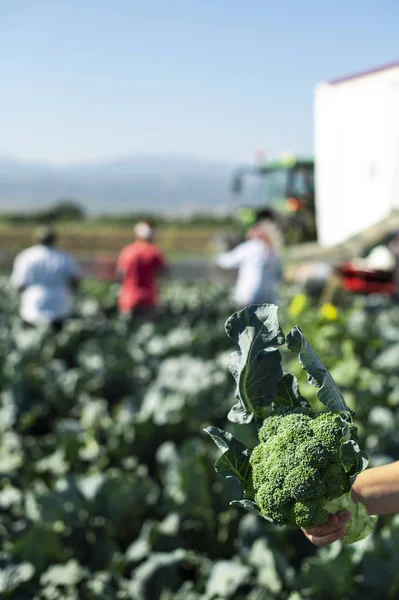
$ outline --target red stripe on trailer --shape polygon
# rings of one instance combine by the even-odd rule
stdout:
[[[375,74],[381,72],[399,67],[399,61],[396,61],[377,67],[366,70],[353,74],[345,76],[328,81],[328,84],[335,85],[347,82],[363,77]]]

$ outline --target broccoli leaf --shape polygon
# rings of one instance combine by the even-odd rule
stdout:
[[[253,500],[246,499],[242,499],[240,500],[234,500],[229,504],[232,505],[238,505],[242,507],[248,511],[254,514],[255,514],[263,519],[268,521],[274,524],[281,525],[277,523],[272,519],[261,513],[257,505]]]
[[[50,586],[51,584],[59,586],[74,586],[81,582],[88,574],[87,570],[80,566],[76,560],[72,559],[65,564],[61,565],[53,565],[48,568],[46,572],[43,573],[40,580],[43,586]]]
[[[226,600],[230,600],[236,598],[244,597],[239,593],[242,588],[250,585],[251,579],[251,568],[247,565],[242,564],[236,561],[218,560],[213,565],[206,586],[206,594],[200,597],[206,600],[213,600],[218,598],[222,598]]]
[[[33,565],[27,562],[23,562],[19,564],[10,564],[4,567],[0,568],[0,592],[7,595],[12,593],[20,586],[34,577],[35,569]]]
[[[249,452],[245,445],[236,439],[229,433],[213,426],[209,426],[205,430],[212,438],[222,453],[215,463],[215,470],[227,478],[232,477],[238,480],[244,489],[246,487],[250,485],[251,468],[249,461]]]
[[[284,335],[279,325],[277,315],[278,307],[274,305],[252,305],[232,315],[225,324],[225,329],[230,338],[238,343],[240,350],[235,352],[231,355],[229,368],[236,381],[236,390],[235,394],[238,402],[229,413],[228,417],[231,422],[242,424],[249,423],[253,418],[260,419],[264,417],[264,408],[272,403],[276,394],[276,386],[283,375],[281,367],[281,355],[275,346],[280,346],[285,342]]]
[[[296,377],[290,373],[284,373],[284,374],[280,381],[278,382],[276,396],[274,402],[279,406],[300,406],[304,404],[308,404],[306,399],[302,396],[299,389],[299,385]]]
[[[343,411],[350,412],[345,403],[342,393],[325,367],[304,336],[300,328],[296,326],[287,334],[287,346],[290,351],[298,353],[299,361],[303,369],[307,370],[308,376],[308,382],[312,385],[318,388],[317,395],[320,402],[330,410]]]
[[[341,458],[344,469],[350,476],[354,476],[363,471],[367,467],[368,463],[368,458],[366,454],[361,450],[359,446],[354,440],[351,439],[344,442],[341,447]]]

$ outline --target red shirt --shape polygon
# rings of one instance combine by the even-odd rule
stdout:
[[[155,244],[145,241],[137,241],[123,248],[120,254],[117,263],[117,272],[123,274],[123,280],[119,298],[119,307],[121,311],[129,311],[137,307],[154,307],[158,302],[158,288],[156,282],[156,276],[159,271],[167,265],[162,253]]]

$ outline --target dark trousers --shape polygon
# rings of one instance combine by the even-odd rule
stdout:
[[[56,320],[49,322],[49,324],[54,333],[57,333],[61,331],[65,323],[65,319],[58,319],[60,320]],[[35,328],[36,326],[35,324],[27,322],[23,320],[23,325],[28,328]]]
[[[156,312],[157,312],[155,307],[143,306],[136,306],[128,312],[122,313],[126,316],[130,316],[134,321],[141,323],[148,322],[154,322],[156,318]]]

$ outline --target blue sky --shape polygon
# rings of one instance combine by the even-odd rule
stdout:
[[[312,107],[314,86],[319,82],[399,59],[399,2],[395,0],[334,0],[288,0],[279,3],[265,0],[0,0],[0,154],[38,161],[71,162],[104,159],[136,154],[187,155],[230,162],[252,162],[257,149],[263,149],[271,157],[285,150],[307,155],[312,152]]]

